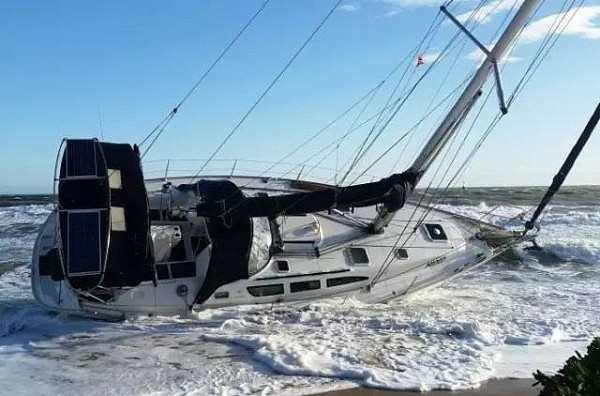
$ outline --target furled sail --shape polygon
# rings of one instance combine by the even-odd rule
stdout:
[[[269,196],[245,197],[239,194],[236,195],[237,199],[204,199],[197,207],[197,215],[209,217],[233,214],[251,217],[267,217],[272,218],[282,215],[298,215],[340,208],[358,207],[382,204],[389,210],[399,210],[403,205],[418,179],[417,173],[405,172],[400,174],[395,174],[380,181],[344,187],[329,186],[318,191]],[[206,180],[197,183],[206,184]]]

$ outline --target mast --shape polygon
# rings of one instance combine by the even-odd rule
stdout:
[[[207,193],[205,201],[196,208],[198,216],[223,217],[228,214],[272,218],[286,214],[297,214],[310,213],[342,207],[352,207],[369,206],[379,204],[378,214],[368,228],[370,232],[379,233],[387,226],[399,209],[403,207],[406,200],[422,176],[451,137],[458,129],[481,94],[481,89],[486,80],[493,71],[496,76],[496,83],[502,111],[506,113],[497,65],[535,10],[539,0],[525,0],[491,52],[480,43],[442,6],[441,10],[487,55],[484,61],[458,100],[446,116],[426,145],[413,165],[406,171],[400,174],[394,174],[377,182],[368,183],[345,187],[328,187],[320,191],[309,192],[263,197],[245,197],[241,194],[239,200],[225,200],[218,194],[211,197]],[[197,186],[183,185],[178,188],[194,188],[211,190],[210,182],[200,181]]]
[[[581,152],[591,135],[596,126],[600,120],[600,102],[596,108],[592,116],[589,120],[580,136],[567,157],[558,172],[554,177],[552,182],[530,220],[525,223],[525,232],[531,230],[534,226],[537,219],[557,191],[559,190]]]
[[[500,103],[500,108],[503,113],[507,112],[503,96],[498,69],[498,64],[512,44],[519,33],[536,10],[539,0],[525,0],[491,51],[482,44],[457,20],[449,12],[444,5],[440,7],[441,11],[469,37],[487,56],[457,101],[440,124],[410,168],[405,173],[412,174],[416,176],[412,189],[415,187],[421,177],[428,169],[450,139],[459,128],[480,95],[483,86],[490,74],[494,73],[496,78],[496,86]],[[376,217],[369,227],[375,232],[380,232],[384,229],[394,217],[396,210],[390,210],[386,207],[381,207]]]
[[[525,0],[514,17],[491,51],[488,52],[486,58],[455,104],[438,127],[409,170],[421,174],[427,170],[450,138],[458,128],[461,117],[473,101],[491,73],[497,70],[497,65],[506,53],[516,37],[534,12],[540,0]],[[442,5],[441,10],[448,15],[450,15]],[[480,49],[485,50],[484,46],[476,42]],[[459,22],[450,17],[455,24]],[[497,78],[497,88],[499,88],[499,79]],[[507,112],[504,106],[501,111]],[[471,39],[476,40],[470,35]]]

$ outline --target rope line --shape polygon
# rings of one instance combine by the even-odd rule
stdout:
[[[380,129],[378,133],[372,139],[368,146],[353,163],[349,169],[350,172],[372,147],[375,142],[385,130],[418,86],[433,69],[444,57],[453,47],[458,38],[462,36],[461,32],[457,31],[450,41],[444,48],[434,61],[419,78],[415,84],[411,87],[406,95],[402,99],[402,95],[398,100],[400,102],[396,109],[391,114],[387,120]],[[464,24],[468,24],[478,11],[479,12],[485,0],[481,0],[476,8]],[[477,23],[470,29],[472,30],[480,23]],[[342,180],[342,183],[345,179],[345,176]]]
[[[149,146],[145,151],[142,157],[146,154],[158,138],[164,131],[166,127],[173,117],[178,113],[179,109],[194,92],[214,68],[229,51],[247,29],[264,9],[271,0],[265,0],[258,9],[240,30],[205,71],[199,79],[185,95],[180,101],[138,145],[141,146],[157,131],[159,131],[156,137],[151,142]]]
[[[267,87],[261,94],[235,126],[231,130],[198,171],[191,179],[190,183],[197,178],[208,164],[218,153],[238,130],[258,105],[270,91],[309,43],[325,24],[337,8],[341,4],[342,0],[337,0],[327,14],[298,49]]]

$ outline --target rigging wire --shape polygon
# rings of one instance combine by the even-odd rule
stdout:
[[[494,34],[489,42],[493,43],[507,22],[515,7],[516,7],[520,0],[515,0],[513,4],[504,17],[502,21],[498,26]],[[414,161],[423,147],[435,130],[433,127],[421,143],[413,155],[412,160],[407,166],[409,166],[412,161]],[[414,135],[413,133],[404,146],[401,152],[391,170],[392,172],[396,168]],[[498,1],[488,12],[482,19],[485,20],[489,18],[496,10],[500,4]],[[445,83],[458,59],[460,55],[460,52],[444,78],[442,85]],[[460,50],[461,52],[469,41],[465,36],[465,39]],[[435,125],[440,124],[442,115],[441,115]],[[476,26],[471,29],[472,33]],[[476,69],[477,65],[473,68]]]
[[[465,80],[460,83],[454,90],[447,95],[427,114],[422,117],[411,129],[411,130],[415,128],[427,118],[432,114],[463,86],[467,83],[471,76],[468,76]],[[303,196],[283,209],[280,215],[285,215],[285,211],[293,206],[298,204],[309,196]],[[221,216],[225,216],[238,207],[243,203],[241,202],[230,208],[224,212]],[[410,130],[399,138],[395,144],[387,150],[390,150],[394,147],[401,142],[401,141],[410,131]],[[359,178],[365,175],[368,169],[362,172]],[[325,184],[329,184],[332,182],[333,178],[332,178],[325,182]],[[388,153],[386,152],[384,155]]]
[[[424,120],[430,116],[443,104],[462,88],[474,74],[472,73],[452,91],[447,95],[435,106],[427,113],[405,133],[399,137],[396,141],[381,154],[368,166],[350,183],[351,185],[357,182],[367,172],[374,166],[402,141],[404,138],[418,128]]]
[[[421,197],[419,201],[415,206],[411,215],[398,236],[393,246],[387,254],[380,267],[369,286],[371,288],[376,284],[387,271],[393,260],[390,260],[397,246],[404,235],[421,204],[421,203],[436,177],[441,167],[441,165],[450,151],[450,147],[453,143],[457,135],[458,134],[454,134],[451,144],[446,148],[445,153],[432,178],[432,180],[427,187],[424,194]],[[407,243],[416,232],[418,225],[416,225],[403,243],[400,248],[404,248]],[[459,119],[463,117],[468,108],[467,107],[459,117]],[[460,127],[460,123],[456,126],[451,126],[450,128]]]
[[[373,93],[373,94],[365,104],[357,115],[352,123],[348,129],[348,133],[344,136],[347,136],[350,131],[354,130],[357,124],[362,117],[367,108],[369,107],[376,95],[377,91]],[[309,169],[308,174],[317,166],[323,161],[331,155],[333,151],[339,149],[339,146],[343,143],[344,139],[343,138],[339,141],[338,141],[333,150],[325,156],[319,161]],[[336,164],[336,176],[337,174],[338,167]],[[337,155],[339,161],[339,152],[335,155]],[[335,184],[337,185],[337,176]]]
[[[456,33],[434,61],[419,78],[415,84],[413,85],[405,96],[398,99],[399,102],[402,99],[400,103],[380,129],[378,133],[374,136],[369,145],[363,152],[360,158],[352,164],[347,173],[351,171],[372,147],[375,142],[382,134],[417,87],[430,72],[452,48],[457,39],[461,36],[461,31],[456,32]],[[485,1],[486,0],[481,0],[475,10],[471,14],[465,23],[469,23],[470,21],[481,8]],[[471,29],[472,31],[478,24],[477,22]],[[373,163],[370,167],[374,165]],[[344,177],[342,181],[346,178]]]
[[[375,284],[387,271],[392,261],[388,261],[404,234],[408,226],[414,217],[417,210],[426,196],[428,191],[431,186],[449,151],[448,149],[442,161],[438,167],[435,174],[430,183],[418,202],[409,219],[405,225],[403,230],[399,235],[394,246],[390,249],[379,270],[373,280],[370,284],[369,288],[373,287]],[[498,113],[484,134],[484,136],[472,151],[463,164],[464,165],[470,161],[483,142],[495,127],[504,113],[499,112]],[[402,245],[403,248],[416,231],[420,223],[426,218],[427,214],[426,213],[416,225],[410,235],[406,239]],[[522,33],[525,27],[531,20],[535,14],[539,10],[540,4],[531,16],[528,21],[521,29],[517,35],[517,39]],[[455,155],[455,158],[466,139],[466,136]],[[474,121],[475,122],[481,113],[482,106]],[[451,163],[445,173],[447,173],[453,163]],[[443,176],[440,182],[441,183],[445,177],[445,175]],[[455,178],[461,170],[455,174]],[[515,49],[513,47],[510,52]],[[486,100],[489,98],[489,93]],[[471,127],[472,129],[474,122]]]
[[[369,98],[369,103],[372,101],[379,90],[385,83],[402,65],[405,61],[409,59],[410,52],[377,84],[360,98],[332,120],[303,142],[290,151],[279,160],[270,165],[268,168],[260,173],[259,177],[264,175],[272,170],[277,166],[284,163],[285,160],[290,157],[308,144],[336,123],[366,99]],[[375,118],[378,114],[374,114],[358,125],[351,126],[347,132],[342,136],[337,138],[331,143],[315,153],[301,163],[283,173],[280,177],[284,177],[295,169],[304,167],[310,161],[316,157],[324,151],[337,144],[341,144],[348,135],[357,130]],[[368,106],[368,103],[361,111],[361,115]],[[324,158],[317,163],[319,164],[326,158]]]
[[[389,105],[389,98],[387,104],[378,112],[368,118],[355,127],[354,126],[359,117],[355,121],[345,134],[339,137],[310,156],[304,161],[296,166],[302,168],[310,161],[331,147],[342,143],[346,137],[366,124],[377,117],[374,127],[377,125],[382,114],[387,110],[391,109],[396,103]],[[428,35],[435,35],[442,21],[435,26],[436,21],[440,14],[439,11],[427,31],[420,44],[410,51],[386,76],[381,82],[381,85],[387,81],[407,60],[408,62],[407,67],[394,89],[394,93],[396,91],[411,64],[410,60],[419,52],[419,48],[426,39]],[[332,149],[326,156],[321,159],[318,163],[320,163],[328,157],[333,151]],[[290,169],[281,176],[282,177],[290,173],[294,169]],[[348,159],[340,169],[345,169],[349,159]],[[299,147],[292,151],[286,158],[290,155],[298,151]],[[272,166],[260,175],[272,170],[273,166]],[[447,8],[452,2],[452,0],[446,3]],[[341,118],[341,116],[330,123],[331,124]],[[433,36],[428,43],[428,48],[431,43]],[[308,141],[300,145],[303,147]],[[434,25],[435,29],[431,32]],[[348,112],[345,112],[341,115],[344,115]],[[364,109],[369,106],[367,104]],[[309,140],[313,140],[312,136]]]
[[[433,96],[425,110],[426,113],[430,109],[434,102],[437,98],[448,79],[468,41],[464,36],[463,41],[461,48],[447,71],[442,81],[436,90]],[[416,133],[412,133],[404,145],[403,148],[397,158],[397,159],[390,170],[391,174],[397,166],[399,162],[415,134]]]
[[[461,144],[461,149],[465,142],[466,139],[473,129],[475,124],[479,117],[483,108],[489,99],[491,91],[489,91],[478,113],[474,118],[465,138]],[[506,24],[509,16],[518,3],[518,0],[516,0],[511,7],[511,8],[506,14],[503,20],[499,25],[494,35],[491,40],[493,43],[501,30],[502,26]],[[534,16],[535,16],[545,1],[543,0],[537,7],[533,14],[529,18],[527,22],[519,32],[515,41],[516,43],[522,32],[525,28],[525,26],[529,24]],[[450,183],[445,187],[444,192],[446,192],[450,186],[454,181],[458,175],[457,173]],[[517,46],[513,45],[506,57],[508,59]],[[506,62],[502,67],[501,71],[503,71],[506,66]],[[456,154],[458,156],[458,150]]]
[[[336,139],[331,143],[300,164],[298,166],[303,166],[308,162],[333,145],[340,145],[347,136],[367,123],[376,117],[380,117],[383,111],[391,106],[385,106],[381,111],[370,117],[357,126],[356,125],[363,113],[368,107],[380,89],[389,79],[392,75],[396,73],[405,62],[407,62],[407,68],[398,82],[398,86],[403,78],[411,63],[412,58],[414,58],[414,53],[418,53],[419,46],[416,46],[405,55],[379,83],[356,102],[324,127],[310,137],[283,157],[280,161],[287,159],[309,143],[349,112],[367,97],[372,94],[368,102],[363,108],[360,113],[355,119],[347,132],[341,137]],[[422,40],[423,42],[434,26],[436,20],[439,16],[439,11]],[[276,163],[260,174],[262,175],[272,170],[278,164]],[[345,168],[346,164],[345,162],[341,169]]]
[[[486,96],[483,102],[478,111],[472,120],[471,124],[462,140],[445,172],[433,194],[428,204],[429,208],[417,223],[419,225],[424,222],[427,217],[432,210],[434,205],[442,199],[450,186],[451,182],[446,186],[437,202],[436,201],[436,197],[443,182],[452,166],[457,158],[459,153],[462,149],[471,133],[474,129],[474,127],[487,103],[490,98],[493,91],[491,89]]]
[[[417,223],[418,226],[423,223],[432,210],[434,205],[445,196],[450,184],[442,191],[441,197],[436,198],[440,190],[442,184],[449,172],[451,168],[465,144],[482,112],[490,97],[493,90],[489,90],[483,102],[474,118],[463,139],[456,151],[451,161],[430,198],[429,203],[425,204],[430,207],[421,217]],[[495,32],[490,41],[494,42],[496,38],[499,34],[503,27],[508,21],[510,15],[511,15],[519,0],[515,0],[515,1],[509,10],[505,15]],[[510,55],[515,47],[513,46],[509,52],[507,59]],[[505,63],[500,71],[503,71],[506,66]]]
[[[222,51],[219,55],[204,72],[201,76],[188,92],[184,96],[180,101],[155,127],[137,146],[141,146],[146,143],[147,140],[158,131],[157,135],[153,139],[142,155],[143,158],[163,132],[168,124],[178,112],[180,108],[195,91],[206,78],[214,68],[229,51],[247,29],[265,8],[270,1],[271,0],[265,0],[262,4],[246,23]]]
[[[541,64],[564,30],[568,25],[576,13],[573,13],[567,23],[563,25],[560,33],[556,36],[556,32],[560,24],[564,19],[558,14],[555,20],[555,23],[561,17],[561,22],[557,25],[553,22],[550,27],[547,34],[555,38],[551,45],[548,40],[543,40],[543,41],[534,58],[527,69],[526,73],[530,73],[529,80]],[[467,167],[470,163],[475,153],[474,151],[478,150],[491,133],[497,124],[499,119],[499,114],[497,114],[490,124],[467,158],[460,167],[455,177],[451,180],[452,184],[458,176],[465,173]],[[523,83],[520,81],[513,91],[510,97],[511,99],[506,103],[508,108],[521,93],[524,87]],[[574,1],[572,1],[565,14],[569,12],[573,8]],[[584,1],[583,0],[578,4],[578,9],[580,8]],[[562,10],[568,1],[566,0],[561,8]],[[537,62],[535,68],[531,65]],[[521,79],[526,83],[528,80]],[[545,55],[540,55],[545,51]],[[533,74],[529,71],[533,69]],[[539,61],[537,59],[541,57]]]
[[[576,10],[569,19],[563,26],[560,33],[556,35],[558,29],[564,20],[565,16],[572,10],[575,1],[572,1],[567,10],[561,17],[559,13],[552,24],[546,36],[536,54],[532,60],[524,75],[519,82],[513,92],[507,106],[508,107],[521,92],[526,84],[541,64],[564,30],[573,18],[577,10],[580,8],[584,1],[581,1]],[[465,173],[468,166],[471,162],[478,150],[496,127],[503,114],[498,113],[489,125],[480,139],[456,172],[452,179],[448,182],[442,193],[441,197],[437,198],[437,202],[445,197],[449,188],[459,176]],[[562,12],[567,2],[566,0],[561,7]],[[517,217],[524,215],[532,209],[520,214]],[[549,45],[550,42],[549,37],[555,40]],[[433,209],[431,203],[428,213]],[[535,68],[531,66],[535,64]]]
[[[381,110],[358,125],[356,125],[382,86],[388,81],[390,77],[396,73],[405,62],[407,62],[407,68],[397,85],[401,82],[408,67],[412,64],[411,59],[414,58],[414,53],[418,53],[419,46],[417,46],[406,54],[379,83],[334,119],[302,143],[293,149],[278,161],[272,164],[264,171],[259,176],[263,175],[270,171],[316,138],[356,107],[368,97],[369,99],[353,122],[346,133],[312,155],[303,162],[283,173],[280,177],[284,177],[298,167],[304,168],[307,163],[331,147],[342,144],[345,138],[375,118],[379,118],[386,109],[393,107],[388,104]],[[309,173],[329,156],[333,153],[335,149],[333,149],[309,169]],[[431,31],[440,13],[439,11],[422,40],[423,43]],[[345,163],[340,169],[344,169],[347,163]],[[439,28],[439,23],[436,28]]]
[[[287,159],[304,147],[328,129],[366,99],[369,98],[361,113],[362,114],[368,105],[385,82],[387,78],[385,78],[374,87],[371,89],[359,99],[337,116],[331,121],[299,145],[297,146],[285,155],[279,160],[271,165],[259,175],[259,177],[269,172],[282,163]]]
[[[571,22],[577,13],[581,8],[585,0],[581,0],[564,25],[558,34],[556,34],[559,26],[567,15],[573,10],[573,6],[576,0],[572,0],[570,5],[567,10],[563,14],[558,24],[552,30],[549,36],[551,36],[553,41],[548,46],[546,41],[546,46],[545,53],[541,54],[544,44],[543,42],[534,59],[530,64],[526,72],[519,82],[508,100],[507,105],[510,105],[522,91],[554,46],[566,28]],[[539,56],[540,58],[538,63],[534,65],[534,63]]]
[[[379,124],[383,115],[384,109],[379,114],[375,122],[367,135],[359,147],[355,157],[350,166],[348,172],[346,172],[338,184],[340,185],[344,182],[350,171],[362,157],[361,155],[366,144]],[[429,28],[415,49],[412,53],[414,59],[419,53],[422,46],[429,37],[428,48],[433,38],[441,25],[441,20],[438,24],[437,21],[441,14],[441,10],[437,12],[437,13]],[[383,108],[390,104],[412,63],[413,62],[408,62],[406,67],[399,80],[390,94]],[[413,68],[409,81],[410,81],[417,68]],[[432,34],[432,31],[436,33]],[[431,67],[427,68],[431,70]]]
[[[341,4],[342,0],[337,0],[326,15],[303,43],[267,87],[256,100],[239,121],[231,130],[198,171],[191,179],[190,183],[199,176],[202,171],[208,164],[218,153],[225,145],[229,140],[239,129],[245,121],[278,81],[284,74],[300,54],[325,24],[337,8]]]

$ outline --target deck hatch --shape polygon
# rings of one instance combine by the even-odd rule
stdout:
[[[68,213],[68,245],[67,272],[69,276],[89,275],[100,274],[102,267],[100,224],[100,210],[94,210],[92,211],[77,211]]]
[[[277,260],[276,263],[278,272],[289,272],[290,270],[289,264],[288,261],[284,260]]]
[[[347,251],[351,260],[353,264],[366,265],[370,264],[369,263],[369,258],[367,252],[365,248],[357,247],[352,247],[347,249]]]
[[[308,281],[296,282],[290,283],[290,289],[292,293],[307,291],[320,289],[321,285],[319,280],[310,280]]]

